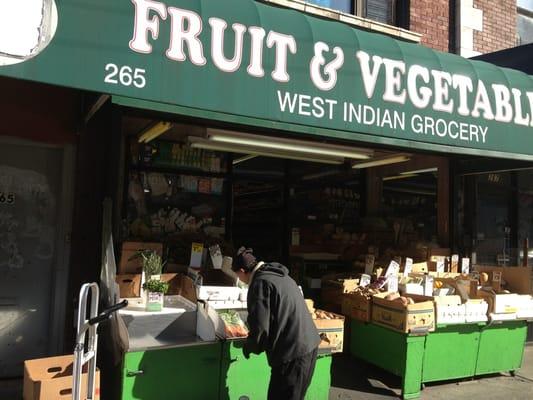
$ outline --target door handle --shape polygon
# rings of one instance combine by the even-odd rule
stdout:
[[[128,377],[134,377],[144,375],[144,370],[137,370],[133,371],[127,370],[126,375]]]

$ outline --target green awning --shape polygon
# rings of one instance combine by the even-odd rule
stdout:
[[[94,0],[89,3],[72,0],[58,2],[58,28],[50,43],[41,53],[22,63],[0,67],[2,75],[111,94],[118,104],[314,135],[327,136],[363,142],[388,144],[411,148],[427,148],[437,151],[525,159],[533,159],[533,79],[522,73],[404,42],[382,35],[359,30],[345,24],[250,0],[183,0],[153,1],[139,0],[114,2]]]

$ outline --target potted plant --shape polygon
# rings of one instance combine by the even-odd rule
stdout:
[[[164,300],[164,296],[169,288],[169,284],[158,279],[150,279],[143,284],[143,289],[147,292],[146,311],[161,311],[163,307]]]
[[[142,258],[142,268],[145,275],[145,278],[147,281],[153,279],[158,279],[159,275],[161,275],[164,264],[162,258],[153,250],[140,250],[131,258]]]
[[[151,250],[140,252],[143,259],[143,269],[147,281],[152,279],[153,276],[156,280],[161,275],[164,263],[161,257],[155,251]]]

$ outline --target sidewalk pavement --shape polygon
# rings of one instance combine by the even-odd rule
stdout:
[[[525,348],[523,364],[521,369],[517,371],[514,378],[507,373],[487,376],[481,378],[449,381],[428,384],[421,393],[420,400],[498,400],[502,399],[509,400],[526,400],[533,399],[533,345]],[[401,397],[401,382],[399,378],[373,366],[345,355],[334,356],[332,371],[332,386],[328,400],[388,400]]]

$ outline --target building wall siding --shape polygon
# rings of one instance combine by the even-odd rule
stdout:
[[[517,40],[517,15],[516,0],[474,0],[474,7],[483,11],[483,26],[482,31],[474,31],[474,50],[481,53],[488,53],[516,46]]]
[[[423,35],[421,44],[434,49],[447,52],[449,51],[449,35],[450,25],[449,0],[410,0],[410,30],[419,33]]]

